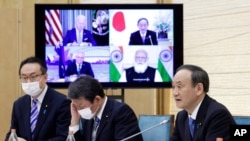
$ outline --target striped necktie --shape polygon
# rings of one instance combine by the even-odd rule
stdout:
[[[30,121],[31,133],[33,137],[33,135],[36,124],[38,116],[38,109],[37,104],[38,100],[37,99],[33,99],[32,102],[32,104],[30,116]]]
[[[96,116],[95,119],[94,128],[96,131],[98,127],[100,122],[100,119]]]

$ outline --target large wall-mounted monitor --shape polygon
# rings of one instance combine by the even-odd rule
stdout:
[[[104,88],[166,88],[171,87],[173,76],[177,67],[183,64],[183,4],[35,4],[35,55],[43,60],[47,63],[48,71],[48,79],[47,84],[55,88],[67,88],[70,82],[74,81],[78,77],[84,75],[90,75],[100,81]]]

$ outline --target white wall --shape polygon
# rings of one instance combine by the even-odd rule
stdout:
[[[250,26],[250,5],[249,0],[239,0],[235,1],[225,0],[211,0],[207,1],[199,0],[194,1],[188,0],[173,0],[173,3],[184,3],[184,63],[189,63],[198,65],[204,68],[209,73],[211,85],[209,95],[213,97],[225,105],[226,105],[233,115],[250,115],[250,71]],[[171,112],[174,113],[180,109],[175,109],[175,104],[173,101],[173,107]]]

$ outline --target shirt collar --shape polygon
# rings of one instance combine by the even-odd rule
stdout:
[[[98,114],[97,115],[98,118],[101,119],[103,112],[107,102],[108,97],[106,95],[104,98],[104,102]]]
[[[144,34],[140,32],[140,34],[143,38],[143,36],[146,37],[147,32],[147,30]]]
[[[190,117],[194,120],[196,120],[197,114],[201,104],[203,100],[203,98],[196,107],[191,115],[189,113],[189,117]]]
[[[42,92],[37,98],[39,103],[42,103],[43,100],[47,91],[48,87],[46,84],[45,87]],[[33,100],[32,96],[31,98],[31,102]]]

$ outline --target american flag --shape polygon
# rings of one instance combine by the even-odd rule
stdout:
[[[45,33],[46,39],[46,43],[54,46],[59,46],[60,42],[62,42],[62,28],[60,20],[60,15],[59,10],[55,9],[50,9],[52,10],[45,10],[45,14],[46,20],[45,18],[46,29]]]

